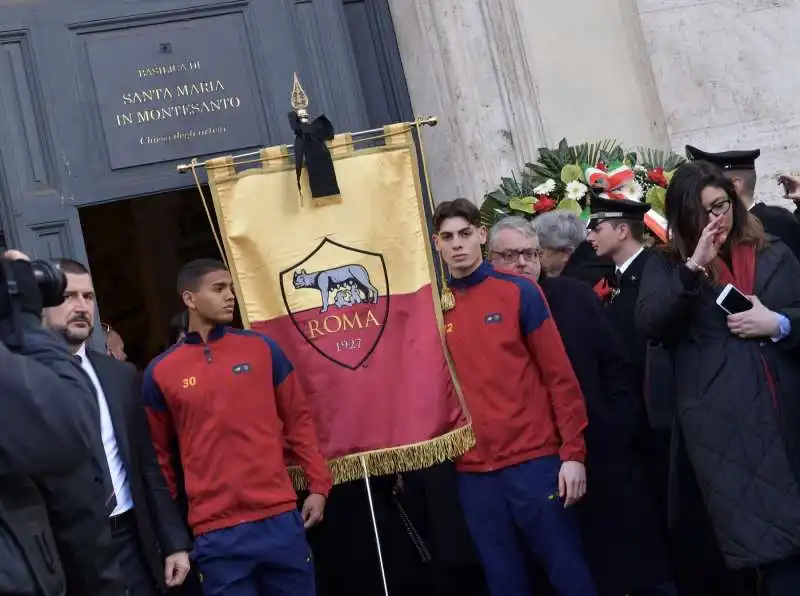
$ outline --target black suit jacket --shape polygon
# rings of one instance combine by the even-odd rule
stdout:
[[[139,380],[135,367],[94,351],[87,351],[87,355],[101,383],[108,405],[119,449],[127,475],[128,484],[133,501],[137,527],[144,554],[155,581],[164,589],[163,559],[174,552],[191,550],[192,540],[177,505],[172,498],[156,458],[144,409],[140,401]]]
[[[632,367],[632,385],[637,394],[642,395],[644,388],[645,373],[646,369],[647,339],[638,329],[635,322],[635,315],[639,292],[639,287],[646,263],[652,254],[650,249],[646,249],[635,258],[622,275],[618,283],[613,281],[614,271],[611,272],[612,280],[612,285],[616,283],[616,292],[606,298],[607,312],[612,323],[625,344]]]
[[[593,287],[597,282],[604,278],[613,277],[615,268],[614,262],[610,258],[598,256],[592,246],[587,240],[578,245],[570,257],[561,274],[562,276],[582,281],[587,283]]]
[[[776,236],[782,240],[791,250],[800,261],[800,223],[790,211],[781,207],[761,203],[757,203],[751,208],[750,213],[758,218],[761,222],[766,233]]]

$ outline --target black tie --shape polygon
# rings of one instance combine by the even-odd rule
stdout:
[[[616,268],[615,273],[615,280],[614,284],[615,288],[619,288],[620,287],[620,283],[623,275],[622,271]]]
[[[105,501],[105,506],[108,514],[110,517],[117,505],[117,501],[106,456],[105,450],[102,444],[102,433],[100,436],[101,442],[99,449],[100,456],[95,457],[95,464],[102,476],[103,490],[106,496]],[[81,356],[76,354],[73,358],[81,365],[83,360]]]

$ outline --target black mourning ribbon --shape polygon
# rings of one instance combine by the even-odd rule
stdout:
[[[310,190],[313,198],[317,198],[340,194],[331,154],[325,142],[333,139],[334,131],[332,123],[323,115],[307,122],[302,122],[295,112],[289,112],[288,117],[292,128],[295,134],[294,151],[297,182],[299,191],[302,168],[306,167],[308,174]]]

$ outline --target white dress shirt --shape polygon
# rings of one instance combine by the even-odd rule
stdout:
[[[80,356],[82,369],[87,373],[93,384],[97,394],[100,416],[101,434],[117,504],[111,515],[115,516],[123,513],[133,508],[133,501],[128,484],[126,470],[120,454],[106,397],[96,372],[86,354],[86,347],[84,343],[75,355]]]
[[[641,247],[638,251],[627,260],[621,265],[616,268],[617,272],[621,275],[623,275],[637,257],[644,251],[644,247]]]

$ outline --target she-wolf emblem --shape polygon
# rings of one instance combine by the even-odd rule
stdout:
[[[368,302],[377,303],[379,295],[377,288],[371,283],[368,271],[361,265],[352,264],[315,272],[308,273],[303,269],[296,270],[293,275],[293,285],[295,289],[311,288],[319,291],[322,303],[321,313],[326,313],[330,305],[330,293],[335,291],[334,305],[339,308],[344,308],[362,302]]]

